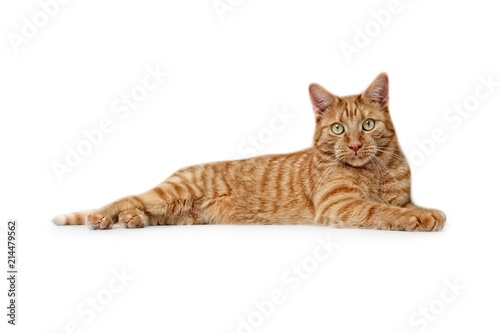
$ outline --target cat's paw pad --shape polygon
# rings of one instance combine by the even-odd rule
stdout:
[[[118,219],[119,223],[126,228],[142,228],[148,225],[148,218],[144,212],[140,210],[136,209],[132,210],[128,210],[124,211],[119,214]]]
[[[92,213],[87,216],[86,221],[86,225],[91,229],[96,230],[100,230],[111,229],[114,223],[111,217],[102,214],[96,213]]]
[[[423,210],[418,210],[413,213],[409,220],[410,227],[416,231],[437,231],[441,230],[444,226],[446,220],[446,216],[442,211],[435,209],[421,209]]]

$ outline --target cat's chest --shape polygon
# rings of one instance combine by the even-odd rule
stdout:
[[[355,186],[362,191],[363,195],[368,198],[375,201],[379,201],[381,194],[381,188],[387,175],[381,171],[374,172],[373,170],[355,170],[350,172],[350,178]]]

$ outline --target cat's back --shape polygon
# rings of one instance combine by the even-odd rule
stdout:
[[[263,155],[245,159],[209,163],[194,167],[193,169],[200,179],[204,174],[213,178],[218,178],[222,181],[235,192],[246,192],[272,194],[275,192],[292,191],[306,171],[305,167],[309,167],[311,156],[311,150],[307,149],[302,151],[286,154],[275,154]]]

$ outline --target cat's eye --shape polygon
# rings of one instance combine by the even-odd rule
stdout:
[[[343,125],[339,123],[334,123],[331,128],[333,133],[339,135],[343,133],[344,131],[345,130]]]
[[[375,126],[375,120],[369,118],[365,120],[362,126],[365,131],[369,131],[373,129]]]

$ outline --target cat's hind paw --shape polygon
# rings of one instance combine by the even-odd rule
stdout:
[[[149,222],[149,219],[146,214],[142,211],[138,209],[133,209],[131,210],[127,210],[120,213],[118,217],[118,222],[126,228],[142,228],[148,226]]]
[[[96,230],[102,230],[111,229],[113,226],[113,221],[111,217],[98,213],[90,213],[87,217],[85,221],[87,226],[91,229]]]

